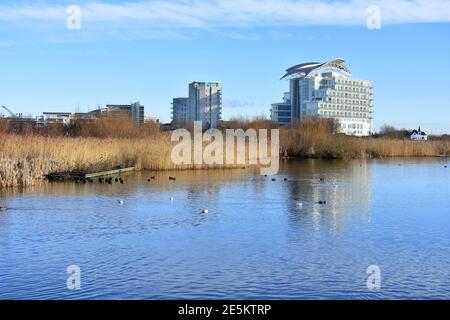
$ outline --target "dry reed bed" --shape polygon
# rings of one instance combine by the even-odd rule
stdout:
[[[5,187],[31,186],[43,181],[46,174],[53,172],[80,171],[94,171],[109,170],[117,165],[128,166],[134,166],[139,170],[176,170],[222,168],[242,168],[242,165],[176,165],[171,161],[172,143],[168,134],[161,134],[152,138],[112,138],[108,139],[90,138],[67,138],[0,134],[0,188]]]
[[[299,157],[330,158],[376,158],[399,157],[425,157],[450,156],[450,141],[421,141],[399,140],[349,137],[341,135],[301,133],[290,130],[281,134],[281,146],[282,154]]]
[[[450,141],[446,140],[436,141],[417,141],[394,139],[346,136],[342,134],[334,134],[336,131],[336,123],[331,119],[320,119],[318,120],[308,119],[298,123],[291,128],[283,128],[280,132],[280,146],[282,154],[299,157],[336,158],[372,158],[395,157],[433,157],[442,155],[446,156],[450,155]]]
[[[171,145],[169,140],[165,138],[153,139],[111,139],[81,138],[53,138],[33,136],[8,135],[0,137],[0,187],[15,186],[27,186],[43,180],[44,176],[50,172],[65,171],[80,171],[109,169],[117,165],[131,166],[136,165],[138,169],[156,170],[173,168],[170,158]]]
[[[242,165],[191,165],[175,166],[171,160],[172,145],[169,134],[156,131],[152,125],[134,130],[133,136],[121,138],[120,126],[113,121],[104,121],[104,131],[98,131],[96,137],[49,137],[38,135],[19,135],[0,132],[0,187],[29,186],[43,181],[45,175],[52,172],[108,170],[117,165],[132,166],[145,170],[201,169],[214,168],[242,168]],[[282,155],[298,157],[331,158],[367,158],[390,157],[431,157],[441,155],[450,156],[450,140],[420,142],[405,140],[397,140],[351,137],[333,133],[335,129],[333,122],[321,120],[317,121],[307,120],[291,128],[280,129],[280,151]],[[260,121],[254,122],[236,122],[231,124],[237,128],[273,128],[273,123]],[[99,133],[108,134],[108,137],[101,137]],[[145,138],[136,138],[142,134],[145,133]]]

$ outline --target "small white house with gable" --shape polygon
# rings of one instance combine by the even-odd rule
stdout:
[[[418,130],[413,130],[410,137],[412,141],[413,140],[418,141],[420,140],[424,141],[428,140],[428,136],[425,132],[421,131],[421,129],[419,126]]]

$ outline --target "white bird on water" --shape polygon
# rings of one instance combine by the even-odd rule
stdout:
[[[120,199],[121,200],[117,200],[117,201],[119,205],[123,205],[124,203],[124,201]]]
[[[1,207],[0,205],[0,212],[4,212],[7,211],[8,208],[6,207]]]
[[[173,195],[171,198],[170,196],[170,201],[173,201],[174,199]]]
[[[303,203],[302,202],[298,202],[297,204],[299,207],[303,207]]]
[[[205,214],[209,213],[209,211],[206,207],[205,209],[202,209],[202,213],[206,213]]]

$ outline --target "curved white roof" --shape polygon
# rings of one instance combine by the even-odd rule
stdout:
[[[335,59],[324,63],[312,62],[299,64],[289,68],[286,70],[286,74],[280,79],[291,78],[303,78],[308,76],[309,74],[318,69],[330,68],[334,68],[342,72],[346,73],[350,75],[351,73],[349,69],[345,65],[345,61],[342,59]]]

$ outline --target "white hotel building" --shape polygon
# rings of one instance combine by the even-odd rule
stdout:
[[[323,63],[305,63],[294,66],[286,70],[286,74],[281,78],[290,80],[291,121],[302,120],[309,117],[334,118],[338,124],[338,130],[342,133],[359,136],[369,136],[372,132],[373,104],[373,89],[370,82],[366,80],[359,80],[352,77],[350,72],[345,65],[343,60],[338,59]],[[276,114],[272,113],[272,120],[281,122],[277,119]]]

